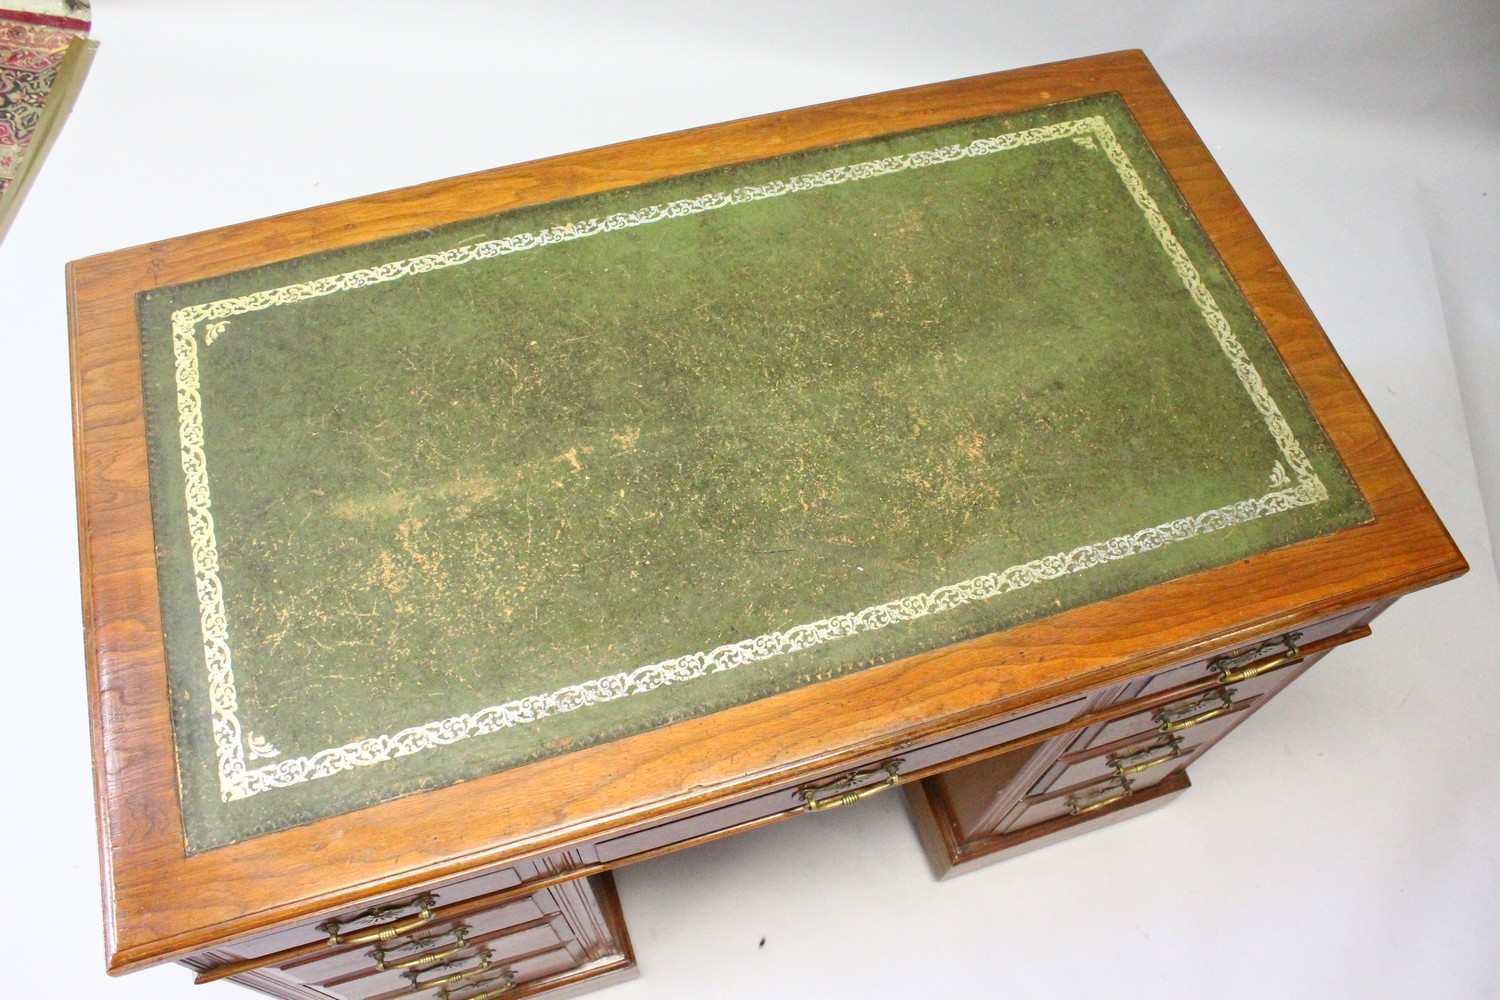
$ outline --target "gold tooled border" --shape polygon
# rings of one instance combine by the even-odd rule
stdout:
[[[1219,306],[1103,116],[1091,116],[957,144],[851,164],[473,244],[179,309],[171,313],[180,438],[191,548],[222,798],[229,801],[438,747],[592,705],[615,700],[967,605],[1240,523],[1325,500],[1329,495]],[[1015,149],[1062,138],[1104,154],[1121,178],[1268,427],[1296,480],[1292,484],[1278,463],[1269,493],[906,597],[543,693],[250,769],[239,719],[205,452],[196,329],[204,323],[204,348],[225,332],[230,317],[551,245],[754,202]],[[276,755],[268,743],[253,736],[252,758]]]

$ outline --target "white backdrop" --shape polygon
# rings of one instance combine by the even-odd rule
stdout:
[[[586,4],[96,2],[100,52],[74,114],[0,251],[0,407],[5,435],[3,634],[4,882],[11,963],[0,993],[109,999],[248,996],[229,984],[193,988],[185,970],[166,966],[110,981],[103,977],[76,561],[62,264],[92,253],[515,161],[801,105],[1125,47],[1144,47],[1245,200],[1475,568],[1464,580],[1410,598],[1377,623],[1375,637],[1335,654],[1193,769],[1197,787],[1166,810],[940,885],[931,880],[898,794],[787,823],[625,870],[618,877],[643,976],[606,997],[1148,997],[1500,997],[1500,743],[1494,526],[1500,523],[1500,273],[1500,8],[1492,2],[1249,4],[1088,3]]]

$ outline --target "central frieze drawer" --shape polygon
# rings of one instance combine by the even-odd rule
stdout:
[[[897,782],[901,776],[975,752],[1018,740],[1068,721],[1081,713],[1087,699],[1081,696],[1040,709],[1028,711],[983,728],[876,759],[845,772],[834,772],[811,781],[598,843],[598,860],[607,863],[702,837],[782,813],[819,808],[845,792],[852,794]],[[855,779],[847,784],[840,784],[841,777]]]

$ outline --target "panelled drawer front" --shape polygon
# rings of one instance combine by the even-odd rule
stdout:
[[[1156,708],[1146,708],[1103,725],[1084,730],[1068,750],[1070,754],[1137,736],[1144,737],[1162,728],[1164,722],[1175,732],[1182,732],[1242,705],[1272,694],[1325,655],[1325,651],[1316,651],[1271,671],[1195,694],[1189,694]]]
[[[1183,698],[1159,707],[1132,714],[1105,724],[1096,730],[1084,732],[1070,748],[1069,755],[1132,739],[1148,739],[1159,733],[1188,735],[1230,714],[1235,714],[1255,701],[1266,690],[1274,687],[1281,680],[1266,674],[1265,683],[1223,686]]]
[[[1122,686],[1120,699],[1109,707],[1126,715],[1079,730],[1059,759],[1035,781],[995,829],[996,833],[1015,831],[1069,815],[1108,809],[1173,774],[1246,717],[1262,701],[1319,659],[1331,646],[1366,633],[1358,629],[1370,616],[1372,608],[1360,608],[1301,628],[1184,664]],[[1178,699],[1130,710],[1131,703],[1168,697],[1176,688],[1188,689]],[[1203,683],[1228,673],[1232,681],[1203,690]],[[1321,647],[1305,654],[1302,649],[1315,642]]]
[[[464,1000],[471,994],[579,966],[588,959],[548,889],[451,920],[433,923],[379,944],[342,949],[281,966],[280,973],[317,989],[320,994],[351,1000],[373,1000],[386,997],[438,997],[442,1000]]]
[[[1287,652],[1289,642],[1301,645],[1337,635],[1358,626],[1371,613],[1370,607],[1356,610],[1248,644],[1155,674],[1139,689],[1130,693],[1131,697],[1143,697],[1177,687],[1200,682],[1215,675],[1221,667],[1236,668]]]
[[[433,923],[381,946],[366,944],[330,951],[281,967],[286,974],[300,981],[312,983],[325,983],[356,973],[365,974],[382,958],[391,965],[450,948],[460,940],[469,941],[505,929],[541,920],[548,916],[539,902],[546,902],[547,897],[540,893],[499,905],[491,909],[457,919]]]
[[[1211,743],[1239,723],[1255,704],[1254,700],[1232,700],[1226,710],[1200,723],[1170,732],[1164,731],[1151,712],[1138,723],[1148,728],[1114,742],[1093,743],[1085,749],[1064,755],[1030,791],[1031,797],[1064,793],[1092,783],[1123,776],[1139,784],[1149,772],[1170,773],[1206,744]],[[1194,704],[1195,700],[1181,703],[1179,721],[1199,718],[1224,706],[1222,700],[1210,696],[1203,704]]]
[[[1105,810],[1128,802],[1131,797],[1185,768],[1191,760],[1246,718],[1263,700],[1324,655],[1316,651],[1302,658],[1289,657],[1284,665],[1237,682],[1200,691],[1080,731],[1067,751],[1033,786],[999,828],[999,832],[1018,831],[1053,819]],[[1165,692],[1173,686],[1198,685],[1207,674],[1200,662],[1187,674],[1179,667],[1151,679],[1142,696]],[[1249,647],[1241,662],[1261,663],[1277,655],[1277,650],[1259,647]],[[1357,623],[1358,615],[1331,623],[1327,633],[1336,634]],[[1153,687],[1156,680],[1173,675],[1178,684]],[[1284,643],[1277,643],[1281,653],[1289,653]]]
[[[436,899],[436,905],[443,906],[519,885],[528,874],[516,867],[507,867],[443,885],[426,893]],[[328,933],[319,924],[297,926],[234,944],[225,950],[239,958],[253,958],[327,939]],[[376,916],[360,919],[372,909],[363,906],[337,915],[334,919],[341,926],[354,931],[416,913],[418,908],[411,904],[422,894],[410,893],[378,906]],[[378,911],[391,910],[382,916]]]
[[[418,995],[446,986],[452,992],[462,983],[515,973],[514,963],[542,953],[561,952],[569,954],[569,968],[583,962],[582,950],[572,940],[565,922],[557,914],[530,925],[469,937],[456,953],[444,946],[436,951],[443,956],[440,961],[405,969],[372,970],[368,965],[362,972],[321,985],[323,989],[351,1000],[366,1000],[394,993]]]
[[[580,963],[566,948],[557,948],[533,953],[505,963],[503,968],[491,968],[475,975],[443,985],[414,992],[410,990],[375,997],[371,1000],[502,1000],[514,991],[538,980],[568,972],[578,968]]]
[[[1134,795],[1159,783],[1171,774],[1187,766],[1200,747],[1195,747],[1193,752],[1174,759],[1169,764],[1129,777],[1112,774],[1076,785],[1023,799],[997,831],[1002,833],[1017,831],[1054,819],[1103,811],[1113,806],[1123,806]]]
[[[351,982],[328,988],[340,997],[367,998],[402,996],[407,997],[440,997],[444,1000],[455,995],[462,995],[472,989],[476,983],[497,979],[508,979],[512,973],[502,960],[497,959],[492,950],[482,944],[475,944],[465,949],[462,953],[442,963],[418,970],[409,970],[404,974],[389,972],[372,974]]]
[[[1081,696],[1041,709],[1031,711],[971,732],[909,749],[853,769],[858,775],[856,782],[835,787],[832,783],[814,793],[813,799],[822,801],[838,797],[841,792],[855,794],[893,781],[897,776],[991,747],[1017,740],[1072,719],[1082,711],[1087,699]],[[785,788],[736,803],[600,842],[597,846],[599,861],[607,863],[808,805],[799,790],[819,783],[815,780],[793,788]],[[839,772],[829,777],[837,780]]]
[[[579,968],[585,961],[576,947],[554,934],[550,944],[542,943],[528,947],[509,957],[503,957],[498,950],[481,958],[472,953],[454,965],[426,970],[414,982],[403,980],[397,988],[365,993],[366,1000],[476,1000],[480,997],[502,997],[517,988],[545,977],[552,976]],[[507,943],[498,941],[493,944],[503,950]],[[341,988],[336,988],[338,997],[346,995]]]

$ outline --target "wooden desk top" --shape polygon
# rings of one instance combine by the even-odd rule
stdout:
[[[511,167],[92,258],[70,267],[81,529],[111,967],[129,968],[354,901],[649,823],[1180,658],[1193,651],[1461,573],[1463,563],[1249,218],[1142,56],[1124,53],[827,105]]]

